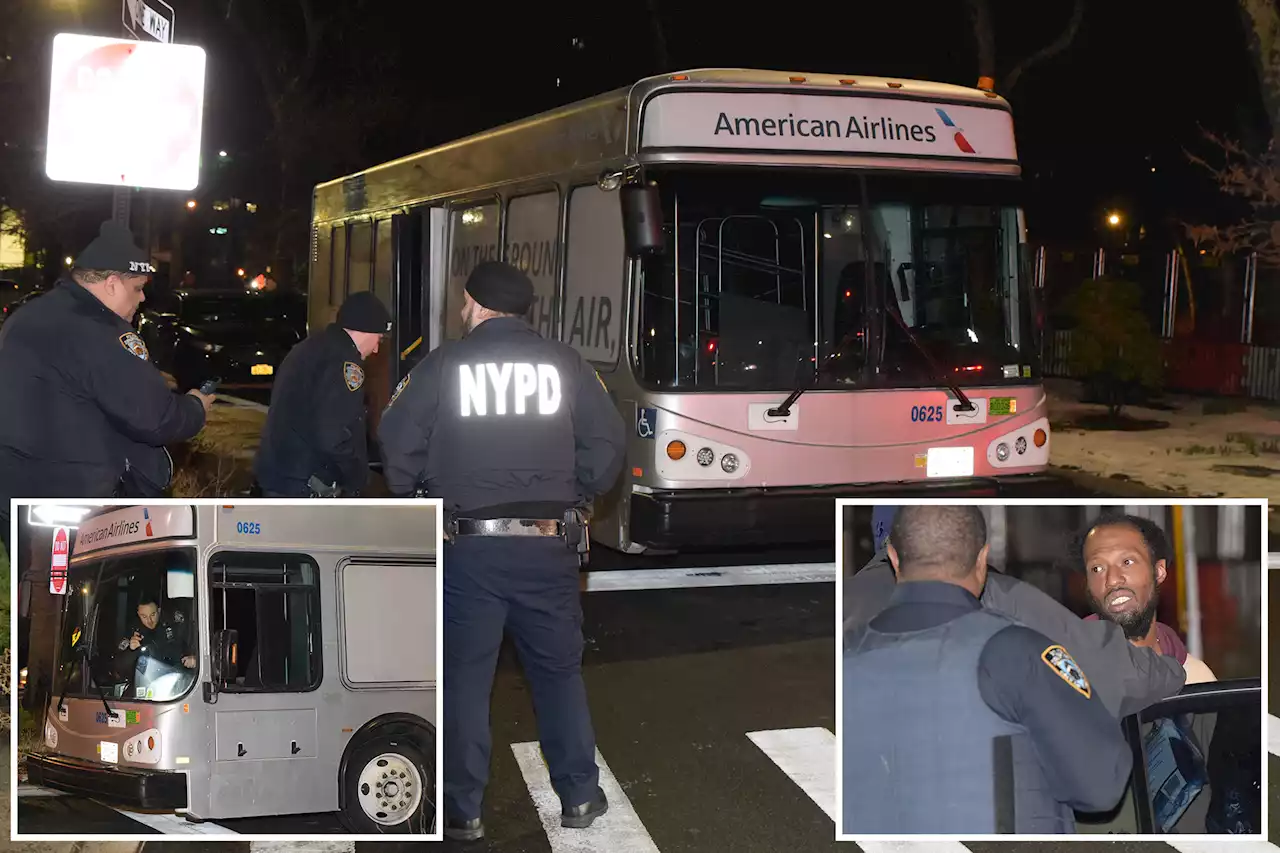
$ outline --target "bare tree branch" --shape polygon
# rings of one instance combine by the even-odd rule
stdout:
[[[656,74],[671,70],[667,41],[656,0],[646,0],[649,18],[654,40],[654,47],[657,63]]]
[[[1012,92],[1024,73],[1031,67],[1065,51],[1076,38],[1082,22],[1084,11],[1084,0],[1073,0],[1072,14],[1066,27],[1059,37],[1038,51],[1029,56],[1013,68],[1005,78],[1003,89],[1006,94]],[[971,0],[971,2],[985,2],[985,0]]]
[[[1238,0],[1249,50],[1261,88],[1263,98],[1270,122],[1273,137],[1280,137],[1280,11],[1273,0]]]
[[[1263,155],[1252,154],[1238,143],[1202,128],[1205,139],[1218,150],[1217,163],[1188,151],[1184,152],[1189,161],[1206,170],[1224,195],[1239,199],[1251,209],[1252,215],[1233,224],[1225,225],[1183,223],[1184,232],[1194,244],[1217,256],[1247,251],[1256,252],[1260,264],[1271,267],[1280,267],[1280,178],[1274,140]]]
[[[978,53],[978,75],[995,78],[996,70],[995,36],[989,0],[966,0],[969,15]]]

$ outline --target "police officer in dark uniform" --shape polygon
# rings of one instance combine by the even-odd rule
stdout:
[[[254,468],[265,497],[329,497],[357,495],[366,486],[369,475],[363,361],[378,351],[383,336],[391,330],[391,318],[386,308],[374,294],[366,291],[351,295],[340,308],[335,323],[295,346],[283,361],[274,382],[268,414]]]
[[[118,641],[117,651],[126,655],[130,652],[138,652],[174,667],[195,668],[196,659],[189,646],[186,620],[181,611],[176,610],[168,616],[162,614],[156,596],[143,596],[136,607],[137,619],[127,635]]]
[[[6,513],[11,497],[152,497],[161,495],[171,479],[172,467],[165,445],[190,439],[202,430],[213,398],[193,390],[183,395],[169,388],[132,324],[153,267],[124,225],[106,221],[96,239],[77,257],[74,269],[52,291],[30,303],[0,327],[0,505]]]
[[[523,319],[533,301],[533,285],[525,274],[507,264],[492,262],[479,265],[467,281],[462,316],[467,335],[434,350],[398,384],[379,429],[387,481],[393,495],[423,490],[443,499],[449,540],[444,561],[445,731],[445,836],[459,841],[483,838],[481,806],[490,766],[489,704],[496,661],[505,628],[510,628],[532,690],[542,751],[562,807],[561,826],[584,829],[608,808],[594,759],[594,738],[581,671],[582,641],[578,549],[585,549],[586,525],[577,509],[613,485],[624,461],[625,426],[599,376],[573,348],[541,338]]]
[[[898,581],[888,608],[848,638],[843,663],[843,832],[850,834],[916,834],[1071,833],[1075,827],[1073,810],[1098,813],[1115,807],[1125,790],[1133,760],[1120,728],[1069,651],[1035,630],[981,606],[979,599],[986,579],[986,529],[981,511],[971,506],[915,505],[898,509],[887,546]]]

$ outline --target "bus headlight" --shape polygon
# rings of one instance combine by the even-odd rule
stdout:
[[[1041,418],[1017,429],[996,437],[989,443],[987,451],[987,460],[990,467],[999,468],[1030,467],[1047,465],[1050,453],[1049,426],[1047,418]]]
[[[675,481],[712,481],[739,480],[748,475],[751,465],[750,457],[742,449],[710,438],[672,429],[660,431],[656,438],[656,447],[654,452],[655,472],[660,479]]]

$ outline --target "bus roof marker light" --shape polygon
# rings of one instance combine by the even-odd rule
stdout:
[[[890,88],[897,89],[903,88],[903,84],[900,82],[894,82],[890,81],[892,82],[887,82],[887,86]]]
[[[850,86],[857,85],[856,79],[844,78],[839,80],[840,85]]]
[[[789,76],[789,82],[794,83],[806,83],[806,78],[802,76]]]
[[[688,81],[690,77],[686,74],[678,74],[676,75],[672,75],[670,79],[673,81]]]

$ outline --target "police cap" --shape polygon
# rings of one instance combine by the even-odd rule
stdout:
[[[337,322],[342,328],[354,331],[381,334],[387,334],[391,328],[391,317],[386,307],[372,292],[362,291],[351,295],[344,302],[337,313]]]
[[[534,287],[528,276],[517,268],[506,263],[493,261],[480,264],[470,275],[465,288],[475,301],[484,307],[503,314],[524,315],[530,310],[534,296]]]
[[[109,220],[101,225],[99,236],[86,247],[75,261],[75,267],[79,269],[121,273],[129,275],[144,276],[155,272],[148,254],[138,247],[131,232],[125,225]]]

